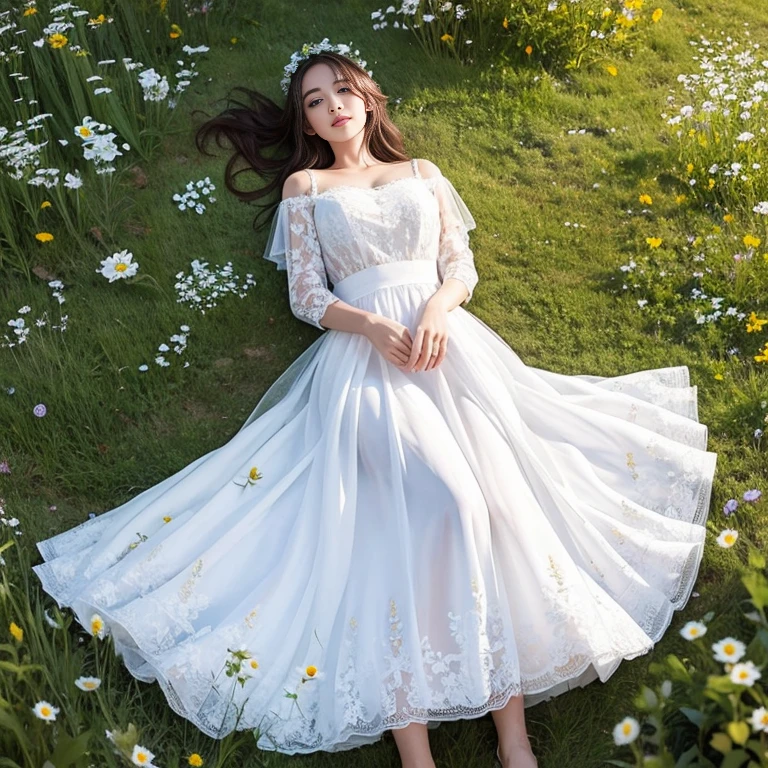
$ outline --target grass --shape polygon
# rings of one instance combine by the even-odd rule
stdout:
[[[768,40],[768,12],[748,0],[660,2],[665,14],[649,42],[612,77],[600,69],[576,72],[559,81],[524,70],[493,79],[451,62],[426,62],[407,32],[372,32],[367,16],[378,6],[356,0],[315,3],[301,12],[274,0],[252,3],[238,23],[212,49],[178,119],[179,133],[167,139],[157,160],[144,169],[148,184],[123,190],[132,203],[130,216],[147,234],[126,233],[120,242],[158,284],[109,285],[94,271],[102,257],[60,247],[41,250],[40,263],[65,282],[70,326],[65,335],[0,352],[0,385],[17,388],[12,398],[0,391],[0,459],[8,459],[13,474],[0,476],[0,489],[9,513],[22,519],[24,549],[33,557],[33,543],[125,501],[225,442],[236,432],[267,387],[318,334],[290,314],[284,273],[260,258],[267,235],[251,231],[253,213],[226,194],[221,179],[224,157],[203,158],[193,149],[194,109],[215,113],[230,84],[243,84],[281,99],[279,80],[292,51],[307,40],[355,41],[391,102],[391,112],[413,156],[433,159],[457,188],[478,222],[471,239],[480,279],[469,309],[506,339],[527,364],[569,374],[609,375],[685,363],[699,387],[701,421],[710,425],[710,449],[719,453],[708,544],[697,587],[699,592],[651,654],[623,664],[607,684],[596,683],[526,710],[529,731],[541,768],[594,768],[615,754],[610,730],[629,710],[628,703],[654,658],[686,649],[676,630],[687,620],[731,608],[736,570],[735,553],[715,547],[723,501],[759,483],[765,459],[732,425],[732,395],[710,375],[705,349],[694,339],[683,345],[660,338],[645,326],[634,305],[608,293],[608,280],[625,258],[644,246],[645,229],[625,213],[646,189],[668,200],[675,195],[668,173],[676,161],[659,116],[678,72],[692,71],[688,40],[698,35],[741,34],[747,21],[755,40]],[[134,721],[164,767],[194,750],[206,757],[219,747],[169,710],[158,687],[135,682],[116,660],[110,659],[104,694],[121,722]],[[253,273],[258,283],[243,301],[233,298],[201,319],[174,302],[174,274],[187,268],[191,257],[222,265],[231,259],[238,274]],[[481,718],[444,724],[430,735],[436,762],[442,768],[481,768],[492,765],[496,739],[490,714]],[[380,767],[397,765],[397,752],[390,733],[379,744],[343,753],[294,757],[262,753],[243,740],[238,766]],[[189,180],[209,175],[216,182],[218,202],[202,217],[177,212],[169,197]],[[23,303],[52,307],[45,286],[5,275],[0,285],[0,318],[9,317]],[[187,369],[152,365],[156,347],[186,321],[191,327]],[[705,214],[685,213],[662,201],[661,225],[682,232],[707,223]],[[740,518],[740,532],[762,547],[765,535],[759,518]],[[49,415],[36,420],[30,412],[37,402],[47,403]],[[40,600],[40,588],[30,579],[33,602]]]

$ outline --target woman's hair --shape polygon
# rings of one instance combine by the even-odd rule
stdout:
[[[227,189],[245,203],[269,196],[276,188],[281,194],[284,181],[295,171],[310,168],[322,169],[331,165],[335,159],[329,143],[317,135],[309,135],[303,130],[310,126],[304,114],[302,99],[302,82],[305,71],[314,64],[325,63],[331,67],[336,77],[348,79],[352,91],[365,100],[373,109],[366,116],[363,150],[381,162],[396,162],[410,159],[404,151],[402,134],[387,115],[386,106],[388,99],[364,69],[351,59],[333,52],[320,52],[302,61],[291,78],[285,108],[281,107],[259,92],[238,86],[231,89],[227,97],[228,107],[218,115],[209,119],[198,128],[195,138],[197,149],[206,155],[206,142],[213,135],[218,146],[223,148],[222,137],[227,139],[234,150],[226,165],[224,179]],[[272,179],[266,185],[254,190],[236,189],[235,182],[237,175],[253,171],[262,178]],[[254,229],[259,229],[267,223],[279,203],[279,199],[263,205],[253,222]],[[243,92],[247,103],[233,98],[234,91]],[[268,155],[265,151],[273,148],[274,152]]]

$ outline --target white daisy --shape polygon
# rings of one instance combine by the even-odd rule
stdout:
[[[75,685],[80,689],[84,691],[95,691],[100,685],[102,681],[98,678],[81,676],[75,680]]]
[[[752,661],[736,663],[731,670],[730,675],[731,682],[751,687],[757,679],[761,678],[761,674]]]
[[[143,766],[146,768],[152,768],[152,760],[155,755],[145,748],[137,744],[133,748],[131,759],[134,764],[138,766]]]
[[[726,663],[735,664],[743,657],[746,651],[746,647],[744,643],[731,637],[727,637],[712,645],[715,660]]]
[[[750,717],[751,724],[754,731],[760,731],[768,732],[768,711],[764,706],[754,709]]]
[[[706,634],[707,629],[706,625],[700,622],[693,621],[689,621],[681,628],[680,633],[686,640],[693,640]]]
[[[638,736],[640,732],[640,727],[638,721],[631,717],[625,717],[622,721],[615,726],[613,730],[613,737],[616,745],[624,745],[632,743]]]
[[[734,545],[738,537],[738,531],[733,529],[725,529],[717,536],[717,542],[720,547],[729,548]]]
[[[94,271],[108,278],[110,283],[118,279],[130,277],[136,274],[139,266],[137,262],[132,262],[133,255],[126,250],[116,253],[100,262],[102,268]]]
[[[42,720],[49,722],[55,721],[60,709],[45,701],[38,701],[32,709],[37,717]]]

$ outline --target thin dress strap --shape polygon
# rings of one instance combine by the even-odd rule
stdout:
[[[411,164],[414,174],[416,178],[421,178],[421,176],[418,167],[418,162],[416,158],[412,158],[411,160]]]
[[[314,197],[317,195],[317,185],[315,176],[312,169],[307,168],[303,169],[308,173],[311,180],[311,196]]]

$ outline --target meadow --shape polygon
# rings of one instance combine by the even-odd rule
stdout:
[[[283,68],[304,41],[354,42],[383,90],[410,155],[434,161],[458,189],[478,223],[470,238],[480,279],[469,310],[500,334],[527,364],[568,374],[613,375],[672,365],[688,365],[718,464],[705,553],[694,596],[650,655],[625,662],[607,683],[596,682],[526,710],[531,740],[541,768],[617,766],[768,766],[765,676],[743,684],[729,677],[744,653],[711,652],[715,640],[742,638],[745,656],[760,668],[768,661],[765,566],[768,458],[768,102],[768,9],[749,0],[631,1],[644,24],[620,46],[603,47],[567,4],[475,2],[471,36],[453,7],[432,34],[394,26],[394,14],[363,0],[288,5],[278,1],[81,3],[88,13],[52,22],[49,2],[0,7],[0,514],[0,768],[137,765],[135,744],[152,751],[156,766],[395,767],[398,754],[390,732],[378,744],[350,752],[294,757],[257,750],[250,731],[212,741],[170,710],[158,686],[134,681],[95,626],[84,630],[45,596],[29,567],[40,560],[33,543],[125,502],[231,438],[271,384],[318,335],[289,312],[285,274],[261,258],[268,230],[253,231],[255,208],[241,204],[223,187],[224,152],[206,158],[196,150],[193,133],[205,115],[218,112],[231,85],[252,87],[281,103]],[[495,730],[489,716],[444,724],[430,733],[436,764],[442,768],[483,768],[494,764]]]

